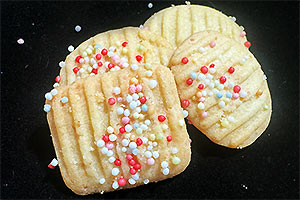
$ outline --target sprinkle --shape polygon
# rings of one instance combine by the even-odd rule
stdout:
[[[214,68],[210,68],[209,71],[209,73],[214,74],[216,71],[216,69]]]
[[[60,61],[59,64],[59,65],[61,68],[65,66],[65,62],[64,61]]]
[[[247,96],[247,92],[243,91],[240,92],[240,97],[243,98],[245,98]]]
[[[184,126],[185,123],[184,120],[179,120],[179,124],[181,127]]]
[[[216,45],[216,43],[214,42],[210,42],[209,45],[211,48],[215,47]]]
[[[263,75],[263,80],[267,80],[267,76],[265,75]]]
[[[239,94],[238,93],[234,93],[233,96],[234,99],[238,99],[239,98]]]
[[[117,108],[117,112],[119,115],[123,114],[124,110],[122,107],[118,107],[120,108]]]
[[[200,80],[203,80],[207,77],[203,74],[201,72],[198,76],[199,81]]]
[[[157,85],[157,81],[155,80],[150,80],[150,88],[152,89],[156,87]]]
[[[114,134],[110,134],[109,137],[110,142],[111,141],[115,141],[117,138],[118,137]]]
[[[108,149],[105,147],[104,146],[101,150],[102,154],[107,154],[108,153]]]
[[[205,48],[201,47],[200,46],[199,50],[202,54],[205,50]]]
[[[236,93],[239,93],[241,89],[240,86],[236,85],[233,87],[233,91]]]
[[[126,147],[122,147],[122,152],[126,152],[127,150],[127,148]]]
[[[169,170],[170,169],[166,168],[162,170],[162,172],[164,175],[168,175],[169,174]]]
[[[202,90],[203,88],[204,90],[204,85],[203,84],[199,84],[198,87],[198,89]]]
[[[208,72],[208,68],[206,66],[202,66],[200,69],[200,71],[204,74],[206,74]]]
[[[114,131],[113,127],[109,126],[108,128],[107,126],[107,132],[109,133],[113,133]]]
[[[223,96],[224,95],[220,92],[219,92],[216,94],[217,98],[222,98]]]
[[[68,97],[63,97],[61,100],[62,103],[67,103],[68,101]]]
[[[69,53],[70,52],[74,51],[74,48],[71,44],[68,48]]]
[[[113,176],[117,176],[119,173],[120,172],[118,168],[113,168],[112,170],[112,174]]]
[[[97,142],[97,146],[99,147],[103,147],[105,144],[105,142],[101,139],[100,138]]]
[[[144,154],[147,158],[151,158],[152,157],[152,153],[150,151],[146,151]]]
[[[113,163],[118,160],[114,159],[116,158],[112,156],[113,157],[111,157],[107,160],[111,163]]]
[[[205,112],[202,112],[201,116],[204,118],[208,117],[207,116],[207,112],[203,111]]]
[[[167,118],[163,115],[159,115],[158,118],[158,119],[160,122],[164,122],[166,119]]]
[[[173,157],[172,160],[172,162],[174,165],[178,165],[181,161],[182,160],[178,157]]]
[[[144,182],[144,184],[148,184],[149,183],[149,179],[145,179]]]
[[[244,44],[248,49],[251,45],[252,44],[248,41],[247,40]]]
[[[120,94],[120,88],[118,87],[114,87],[113,89],[113,93],[117,95]]]
[[[241,31],[240,34],[241,37],[243,37],[247,34],[246,33],[245,31]]]
[[[164,169],[168,167],[168,162],[164,161],[162,162],[161,163],[161,167]]]
[[[145,124],[148,125],[152,124],[151,123],[150,120],[145,120]]]
[[[190,101],[188,99],[184,99],[182,102],[182,106],[184,107],[188,107],[190,105]]]
[[[222,127],[226,128],[227,126],[228,128],[229,123],[227,119],[222,119],[221,122]]]
[[[135,156],[136,155],[140,152],[138,149],[133,149],[132,152]]]
[[[167,124],[163,124],[162,127],[163,130],[167,130],[169,128]]]
[[[145,104],[143,104],[141,108],[141,110],[145,112],[148,111],[148,106]]]
[[[206,107],[205,106],[201,101],[198,105],[198,109],[202,110]]]
[[[228,119],[230,122],[234,122],[235,120],[235,118],[231,116],[229,116]]]
[[[153,6],[152,2],[151,4],[150,2],[148,5],[148,9],[149,7],[151,9]]]
[[[112,185],[113,189],[117,189],[119,186],[117,181],[114,181]]]
[[[113,155],[113,151],[112,150],[108,150],[107,155],[108,157],[109,155],[109,157]]]
[[[157,146],[157,142],[153,142],[152,144],[154,147]]]
[[[188,115],[188,111],[187,110],[183,110],[183,115],[185,119]]]
[[[82,29],[81,28],[78,24],[76,27],[75,25],[75,31],[78,32]]]
[[[137,172],[134,176],[133,174],[132,177],[134,180],[138,180],[139,178],[139,174]]]
[[[132,126],[128,124],[125,126],[125,128],[126,132],[130,132],[132,130]]]
[[[222,108],[226,107],[225,106],[225,102],[224,101],[220,101],[218,105]]]
[[[189,61],[187,57],[183,57],[181,61],[183,64],[187,64]]]
[[[49,92],[45,94],[45,98],[50,101],[51,99],[52,101],[52,97],[53,98],[51,93]]]
[[[154,134],[150,134],[149,137],[149,139],[153,141],[154,139],[155,141],[155,135]]]
[[[153,153],[152,154],[155,159],[156,159],[160,156],[159,155],[158,151],[153,151]]]
[[[147,164],[150,165],[154,165],[155,161],[153,158],[149,158],[147,161]]]
[[[265,104],[264,104],[263,108],[265,109],[263,110],[268,110],[269,108],[269,106]]]
[[[24,44],[24,40],[21,38],[17,40],[17,43],[20,44]]]
[[[142,61],[143,57],[139,55],[137,55],[136,58],[137,61],[140,62]]]
[[[49,168],[49,165],[53,166],[53,168],[57,166],[58,164],[58,162],[56,158],[55,159],[54,157],[48,166]]]
[[[131,67],[131,69],[135,71],[136,70],[138,69],[138,65],[136,64],[132,64]]]
[[[104,184],[106,180],[104,179],[106,178],[101,178],[99,181],[100,184]]]
[[[131,178],[128,180],[129,184],[133,185],[137,182],[133,179]]]
[[[49,112],[51,110],[51,106],[49,104],[45,104],[44,106],[44,110],[45,112]]]
[[[174,154],[178,153],[178,149],[175,147],[173,148],[172,149],[172,154]]]
[[[136,101],[131,101],[133,102],[130,102],[129,106],[131,109],[135,109],[137,106],[137,105]]]
[[[190,79],[191,77],[194,81],[197,77],[197,74],[194,72],[193,71],[190,75]]]
[[[228,92],[226,92],[226,97],[230,99],[232,98],[232,93]]]

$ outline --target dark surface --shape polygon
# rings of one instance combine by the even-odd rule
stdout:
[[[192,160],[185,172],[172,179],[124,191],[80,197],[72,193],[64,184],[58,168],[51,170],[46,167],[55,155],[43,107],[45,93],[50,90],[59,71],[58,63],[68,54],[67,48],[70,44],[77,46],[83,41],[100,32],[129,25],[138,26],[156,11],[169,6],[172,2],[154,3],[152,10],[147,7],[148,2],[88,2],[59,3],[25,2],[1,2],[1,171],[1,198],[91,198],[95,199],[104,198],[299,198],[299,45],[299,3],[269,2],[252,2],[242,3],[226,2],[202,3],[223,11],[227,15],[237,16],[237,23],[246,27],[248,40],[252,42],[251,51],[254,53],[267,75],[273,102],[273,113],[270,125],[263,135],[251,146],[242,150],[227,149],[214,144],[192,126],[188,124],[188,130],[192,139]],[[73,29],[78,24],[83,28],[78,34]],[[26,43],[20,46],[16,41],[22,37]]]

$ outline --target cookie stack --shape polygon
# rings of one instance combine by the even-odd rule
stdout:
[[[66,185],[77,194],[82,195],[100,192],[105,192],[134,187],[172,177],[184,171],[190,161],[191,156],[190,141],[184,119],[185,117],[206,136],[217,144],[232,148],[243,148],[253,143],[263,132],[269,124],[271,113],[271,99],[266,78],[258,62],[248,49],[251,44],[247,41],[245,32],[231,19],[220,12],[208,7],[197,5],[181,5],[164,9],[150,17],[142,28],[128,27],[98,34],[79,45],[60,65],[62,68],[53,89],[45,95],[46,99],[44,109],[47,113],[47,117],[61,173]]]

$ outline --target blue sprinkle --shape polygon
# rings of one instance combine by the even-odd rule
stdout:
[[[193,71],[190,75],[191,79],[195,80],[197,78],[197,74],[194,72]]]
[[[228,98],[232,98],[232,93],[228,92],[226,94],[227,99]]]
[[[223,94],[219,92],[215,95],[219,98],[222,98],[223,96]]]
[[[93,47],[96,49],[101,47],[101,45],[99,44],[97,44]]]
[[[141,106],[142,111],[146,112],[148,110],[148,106],[145,104],[143,104],[142,107]]]
[[[137,123],[136,124],[135,122],[134,127],[136,130],[139,126],[139,124]]]

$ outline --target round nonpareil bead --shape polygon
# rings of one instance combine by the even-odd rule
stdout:
[[[117,181],[114,181],[112,185],[112,188],[115,189],[119,188],[119,185]]]
[[[223,101],[221,101],[218,103],[219,107],[224,108],[225,106],[225,102]]]
[[[238,99],[239,98],[239,94],[238,93],[234,93],[233,96],[234,99]]]
[[[184,120],[179,120],[178,124],[179,122],[179,126],[184,126],[185,123]]]
[[[203,88],[204,90],[204,85],[203,84],[199,84],[198,87],[198,89],[202,90]]]
[[[145,112],[148,111],[148,106],[145,104],[143,104],[141,108],[141,110]]]
[[[45,94],[45,98],[50,101],[51,99],[52,101],[52,97],[53,98],[51,93],[49,92]]]
[[[208,117],[207,116],[207,112],[203,111],[205,112],[202,112],[201,116],[204,118]]]
[[[248,49],[251,45],[252,44],[248,41],[247,40],[244,44]]]
[[[99,147],[103,147],[105,144],[105,142],[101,139],[97,141],[97,146]]]
[[[44,110],[45,112],[49,112],[51,110],[51,106],[49,104],[45,104],[44,106]]]
[[[172,150],[172,154],[174,154],[178,153],[178,149],[175,147],[173,147]]]
[[[124,110],[122,107],[118,107],[120,108],[117,108],[117,112],[119,115],[123,114]]]
[[[133,149],[137,148],[137,144],[134,142],[130,142],[129,144],[129,148]]]
[[[231,97],[232,99],[232,93],[228,92],[226,92],[226,97],[230,99]]]
[[[68,101],[68,97],[63,97],[61,100],[62,103],[67,103]]]
[[[147,164],[150,165],[154,165],[155,161],[153,158],[149,158],[147,161]]]
[[[202,66],[200,69],[200,71],[204,74],[206,74],[208,72],[208,68],[206,66]]]
[[[239,93],[241,89],[240,86],[236,85],[233,87],[233,91],[236,93]]]
[[[124,110],[124,114],[127,118],[130,114],[130,111],[127,109]]]
[[[111,164],[112,163],[116,160],[115,157],[111,156],[111,158],[110,156],[108,160]]]
[[[161,167],[164,169],[168,167],[168,162],[164,161],[162,162],[161,163]]]
[[[212,42],[209,43],[209,46],[212,48],[216,46],[216,43],[212,41]]]
[[[217,92],[216,96],[218,97],[216,98],[222,98],[223,96],[224,95],[220,92]]]
[[[139,55],[137,55],[136,58],[137,61],[140,62],[142,61],[143,57]]]
[[[133,179],[132,178],[128,179],[129,184],[133,185],[137,182]]]
[[[183,110],[183,116],[185,119],[188,115],[188,111],[187,110]]]
[[[123,117],[122,120],[122,124],[126,125],[127,124],[129,123],[130,119],[129,117]]]
[[[228,70],[228,71],[231,75],[235,70],[235,68],[234,67],[230,67]]]
[[[144,154],[147,158],[151,158],[152,157],[152,153],[150,151],[146,151]]]
[[[230,122],[234,122],[235,120],[235,118],[231,116],[229,116],[228,119]]]
[[[128,124],[125,126],[125,128],[126,132],[130,132],[132,130],[132,126]]]
[[[190,105],[190,101],[188,99],[184,99],[182,102],[182,106],[184,107],[188,107]]]
[[[109,157],[113,155],[113,151],[112,150],[108,150],[107,154],[105,155],[109,156]]]
[[[193,79],[189,78],[186,80],[187,85],[191,85],[193,83]]]
[[[206,107],[205,106],[202,102],[200,102],[197,107],[198,107],[198,109],[202,110]]]
[[[138,155],[139,152],[141,152],[137,149],[133,149],[132,152],[134,155]]]
[[[138,65],[136,64],[132,64],[131,67],[132,70],[137,70],[138,69]]]
[[[116,99],[114,98],[109,98],[108,101],[109,105],[114,105],[116,103]]]
[[[166,119],[167,118],[163,115],[159,115],[158,118],[158,119],[160,122],[164,122]]]
[[[108,153],[108,149],[105,147],[104,146],[101,150],[101,151],[103,154],[107,154]]]
[[[227,119],[222,119],[221,122],[221,126],[225,128],[228,127],[229,123]]]
[[[187,64],[189,61],[187,57],[183,57],[181,61],[183,64]]]
[[[157,81],[155,80],[150,80],[150,88],[152,89],[156,87],[157,85]]]
[[[168,175],[169,173],[169,168],[166,168],[162,170],[162,172],[164,175]]]
[[[153,151],[153,153],[152,154],[155,159],[156,159],[160,156],[159,155],[158,151]]]
[[[240,97],[243,98],[245,98],[247,96],[247,92],[243,91],[240,92]]]
[[[203,92],[202,90],[202,96],[204,96],[204,98],[207,94],[208,93],[204,90]]]
[[[210,68],[209,71],[210,74],[214,74],[216,71],[216,69],[214,68]]]
[[[194,80],[197,78],[197,74],[194,72],[193,71],[190,75],[190,78]]]
[[[111,141],[115,141],[117,138],[118,137],[114,134],[110,134],[109,137],[110,142]]]
[[[126,183],[126,179],[124,178],[120,178],[118,181],[119,186],[124,186]]]
[[[220,79],[219,79],[221,84],[224,84],[226,81],[227,80],[225,76],[221,76]]]
[[[120,94],[120,88],[118,87],[114,87],[113,89],[113,93],[117,95]]]
[[[100,184],[104,184],[105,182],[105,178],[101,178],[99,181]]]
[[[108,128],[107,126],[107,132],[109,133],[113,133],[114,131],[113,127],[109,126]]]
[[[202,101],[204,104],[205,101],[205,97],[200,97],[199,101],[200,100],[201,103]]]

